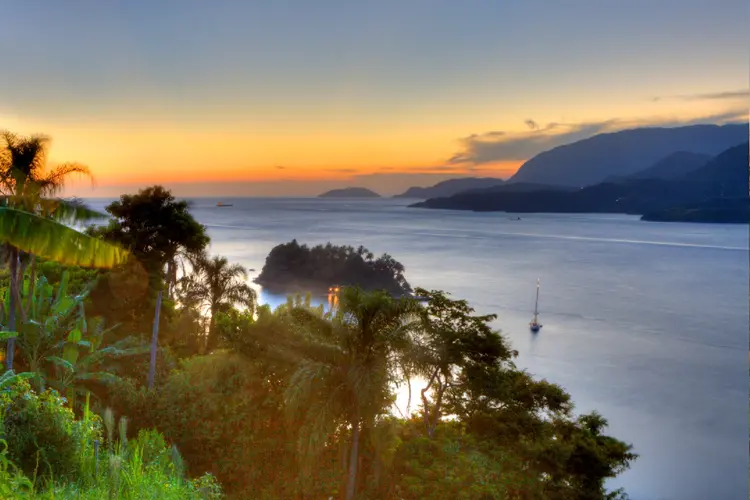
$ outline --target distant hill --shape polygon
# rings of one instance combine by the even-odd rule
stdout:
[[[749,167],[749,144],[746,136],[744,143],[728,149],[699,168],[685,175],[683,179],[689,182],[699,184],[714,191],[723,197],[733,197],[748,196],[749,186],[748,171]]]
[[[398,198],[407,198],[426,199],[436,197],[451,196],[460,192],[473,189],[484,188],[501,185],[505,182],[503,179],[495,178],[475,178],[459,178],[446,180],[429,187],[412,187],[403,193],[393,197]]]
[[[604,181],[621,181],[625,179],[676,179],[706,164],[712,159],[712,155],[683,151],[679,151],[671,154],[661,159],[651,166],[643,170],[638,171],[625,177],[609,177]]]
[[[664,212],[674,209],[678,212],[700,208],[713,210],[718,207],[722,211],[714,212],[705,212],[704,218],[709,219],[712,213],[721,218],[731,218],[725,212],[730,207],[709,200],[722,199],[740,199],[748,197],[748,142],[731,148],[713,158],[705,165],[676,179],[631,179],[621,182],[606,182],[580,189],[564,190],[557,188],[543,188],[536,191],[517,192],[493,190],[465,192],[449,197],[430,199],[410,206],[416,207],[481,211],[572,213],[612,213],[647,214],[655,220],[660,217],[678,217]]]
[[[513,183],[521,182],[580,187],[595,185],[611,176],[625,177],[635,173],[677,151],[714,156],[735,145],[747,141],[750,129],[746,123],[726,125],[698,125],[670,128],[640,128],[598,135],[541,153],[523,164],[519,170],[508,182]]]
[[[369,189],[361,187],[347,187],[349,188],[336,189],[328,191],[319,195],[318,198],[379,198],[380,195]]]

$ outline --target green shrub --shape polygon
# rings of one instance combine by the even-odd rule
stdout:
[[[293,458],[289,456],[289,448],[294,446],[294,439],[286,438],[280,391],[274,392],[271,386],[264,384],[257,367],[238,355],[217,354],[193,359],[185,363],[184,370],[173,374],[159,392],[157,425],[167,438],[176,444],[185,457],[189,471],[194,475],[211,472],[224,484],[240,491],[251,490],[257,494],[258,488],[273,483],[275,477],[294,467]]]
[[[82,420],[75,420],[71,412],[63,406],[63,399],[50,392],[38,396],[24,381],[4,389],[0,395],[3,410],[0,414],[0,430],[4,429],[14,448],[10,447],[0,438],[0,499],[57,500],[109,499],[114,500],[158,499],[215,500],[224,497],[220,485],[212,475],[208,474],[186,481],[181,457],[174,447],[170,447],[159,432],[152,430],[142,430],[134,440],[124,439],[127,420],[121,417],[119,433],[113,433],[111,450],[101,445],[95,453],[96,442],[101,443],[101,419],[87,412]],[[13,462],[14,458],[31,469],[32,458],[43,455],[46,469],[41,471],[46,480],[35,483]],[[35,414],[40,420],[40,427],[29,425]],[[34,477],[35,471],[29,470],[29,476]]]
[[[3,422],[4,438],[8,446],[8,458],[20,468],[27,477],[47,479],[51,478],[60,479],[75,477],[82,466],[82,460],[85,456],[84,449],[96,440],[101,438],[101,421],[95,417],[84,420],[76,420],[72,411],[56,391],[52,390],[39,394],[32,390],[28,383],[23,381],[0,394],[0,418]]]
[[[145,443],[153,438],[142,430],[156,427],[168,441],[176,445],[185,460],[187,471],[191,478],[209,472],[231,493],[243,498],[292,498],[301,487],[297,481],[299,468],[296,458],[297,433],[293,426],[287,424],[282,401],[284,380],[278,373],[271,373],[267,366],[236,354],[218,353],[186,360],[181,370],[174,371],[158,391],[149,391],[128,380],[117,384],[106,403],[112,407],[117,415],[128,414],[131,437],[143,446],[145,456],[150,446]],[[317,485],[321,482],[316,478],[312,480]]]

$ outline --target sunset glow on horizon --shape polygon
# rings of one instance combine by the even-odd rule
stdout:
[[[43,133],[52,137],[51,161],[79,161],[90,166],[98,181],[96,190],[76,182],[68,191],[84,196],[107,196],[126,187],[162,183],[180,192],[183,186],[244,185],[237,193],[277,195],[315,194],[322,186],[362,185],[396,193],[412,185],[428,185],[447,178],[467,175],[509,177],[526,160],[547,148],[599,133],[638,126],[673,126],[685,123],[721,123],[747,120],[748,61],[745,52],[746,5],[739,1],[722,1],[720,6],[685,0],[676,7],[637,0],[624,5],[581,0],[570,6],[478,2],[382,3],[377,8],[343,4],[325,7],[296,2],[212,6],[198,2],[129,3],[118,7],[73,2],[38,6],[15,1],[0,18],[0,45],[5,67],[0,79],[0,128],[24,134]],[[471,151],[479,143],[496,142],[496,156],[480,158]]]

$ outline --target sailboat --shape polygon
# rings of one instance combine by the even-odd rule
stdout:
[[[534,314],[533,318],[529,325],[531,331],[536,333],[541,329],[542,325],[538,321],[538,305],[539,299],[540,281],[538,278],[537,283],[536,298]]]

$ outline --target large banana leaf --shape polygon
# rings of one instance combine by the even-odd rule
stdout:
[[[76,231],[57,222],[28,212],[6,207],[0,207],[0,240],[33,255],[56,261],[65,265],[101,268],[110,268],[124,262],[128,256],[128,252],[119,247]]]
[[[60,198],[42,198],[37,196],[25,195],[0,196],[0,206],[1,206],[38,214],[55,220],[64,224],[69,225],[88,222],[93,220],[107,218],[106,214],[90,209],[77,199],[67,200]]]
[[[64,224],[74,224],[83,223],[98,219],[103,219],[108,217],[107,215],[88,208],[81,202],[76,200],[48,199],[39,199],[39,205],[43,214],[47,214],[53,219]]]

